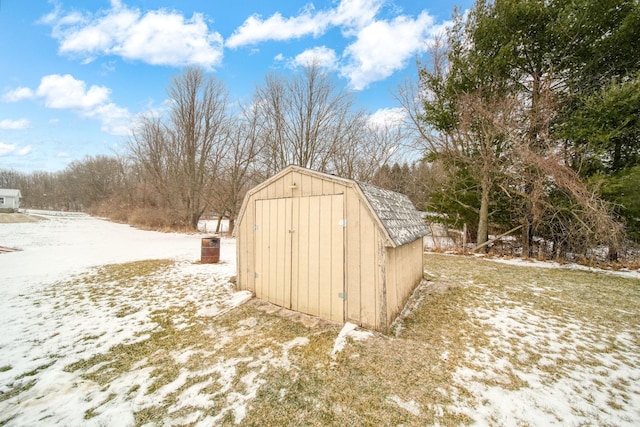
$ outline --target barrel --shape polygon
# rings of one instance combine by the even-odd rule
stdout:
[[[201,263],[218,263],[220,256],[220,237],[208,237],[202,238],[201,247]]]

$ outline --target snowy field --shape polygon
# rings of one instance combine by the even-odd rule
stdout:
[[[0,344],[0,425],[9,420],[8,425],[132,425],[132,412],[143,406],[138,402],[123,402],[115,398],[113,407],[91,420],[85,420],[85,411],[94,406],[96,401],[106,397],[98,386],[64,370],[69,364],[100,354],[119,344],[145,339],[144,333],[153,328],[151,313],[164,307],[181,305],[175,298],[198,303],[203,315],[212,315],[230,308],[247,299],[247,292],[233,293],[227,279],[235,274],[235,239],[222,239],[219,264],[199,264],[202,234],[184,234],[143,231],[79,214],[38,212],[48,220],[26,223],[0,224],[0,245],[21,250],[0,255],[0,320],[2,327]],[[94,267],[112,264],[155,259],[176,260],[155,279],[158,287],[143,299],[136,295],[127,295],[125,289],[113,299],[91,297],[74,282],[64,287],[67,280],[76,276],[101,274]],[[171,285],[186,280],[185,291],[177,295]],[[131,386],[122,378],[122,390],[115,388],[109,392],[122,393]],[[104,288],[109,289],[109,279],[104,277]]]
[[[199,264],[201,235],[143,231],[83,215],[57,214],[33,223],[0,224],[0,245],[22,250],[0,254],[0,425],[6,426],[305,425],[540,425],[640,425],[640,277],[637,270],[616,275],[594,271],[572,271],[549,264],[522,267],[469,258],[432,254],[426,256],[427,282],[418,289],[394,335],[383,335],[301,316],[250,299],[247,292],[235,292],[228,279],[235,274],[235,239],[222,238],[220,264]]]

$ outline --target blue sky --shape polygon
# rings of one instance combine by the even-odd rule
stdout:
[[[403,0],[264,1],[166,0],[0,0],[0,150],[0,169],[13,169],[24,172],[61,170],[72,161],[89,155],[122,153],[133,121],[140,114],[163,107],[169,81],[187,65],[199,66],[223,81],[229,90],[233,102],[248,104],[255,89],[270,72],[289,74],[314,57],[334,75],[338,83],[354,91],[358,106],[376,117],[392,115],[397,107],[392,91],[407,77],[415,79],[415,58],[424,56],[428,40],[449,21],[455,4],[465,11],[473,1]]]

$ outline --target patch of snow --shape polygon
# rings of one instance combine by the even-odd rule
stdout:
[[[297,337],[285,343],[281,344],[282,352],[282,357],[271,360],[271,365],[275,367],[280,367],[288,370],[292,367],[289,358],[289,351],[295,347],[304,346],[309,343],[309,339],[306,337]]]
[[[386,397],[386,402],[392,403],[405,410],[415,416],[420,416],[420,405],[413,400],[407,401],[402,400],[401,398],[395,395]]]
[[[640,279],[640,269],[633,270],[629,269],[611,270],[586,266],[575,263],[559,263],[555,261],[541,261],[530,258],[511,258],[489,257],[483,254],[477,253],[472,256],[483,259],[487,261],[495,262],[509,265],[540,268],[559,269],[575,270],[612,275],[627,278],[636,279]],[[437,253],[440,255],[459,257],[460,255],[453,253]],[[431,274],[425,270],[425,273]],[[427,250],[425,253],[429,253]]]
[[[404,328],[404,321],[420,306],[426,295],[423,291],[427,286],[428,288],[430,282],[426,280],[422,280],[414,289],[411,296],[408,299],[402,310],[398,315],[392,324],[390,329],[394,335],[399,336],[402,332]]]
[[[491,308],[480,308],[469,311],[469,315],[488,326],[487,334],[491,345],[482,349],[469,348],[465,355],[466,367],[458,368],[454,375],[455,383],[468,392],[471,402],[464,404],[460,401],[457,411],[467,415],[479,426],[532,424],[539,425],[633,425],[639,414],[640,398],[640,357],[636,351],[637,333],[629,330],[610,336],[605,326],[588,323],[575,319],[550,316],[543,317],[528,307],[505,305],[505,301],[489,301]],[[612,346],[616,348],[615,353],[607,350]],[[513,365],[508,359],[515,355]],[[518,366],[517,360],[527,362]]]
[[[250,318],[243,319],[238,322],[238,325],[241,326],[248,328],[252,328],[256,326],[257,324],[257,319],[253,317],[248,317]]]
[[[228,278],[236,274],[235,239],[222,238],[219,264],[199,264],[202,234],[163,233],[141,230],[76,213],[36,212],[49,220],[30,223],[0,224],[0,244],[20,248],[19,252],[0,254],[0,322],[3,326],[0,343],[0,393],[22,390],[16,395],[0,401],[0,422],[9,425],[39,425],[44,418],[47,425],[134,425],[134,413],[157,403],[180,388],[194,376],[213,375],[221,381],[219,392],[226,392],[236,374],[235,363],[248,363],[253,360],[233,359],[212,367],[209,373],[184,371],[171,383],[151,392],[155,368],[143,357],[128,370],[111,379],[106,387],[82,378],[80,371],[66,371],[69,365],[106,352],[115,345],[144,341],[157,325],[152,320],[152,312],[192,303],[212,310],[203,314],[220,313],[232,309],[252,297],[249,292],[234,292]],[[95,299],[87,285],[72,278],[99,274],[92,267],[150,259],[169,259],[177,262],[154,274],[154,287],[132,282],[130,287],[113,287],[110,282],[103,282],[106,293]],[[186,388],[176,406],[192,405],[201,383]],[[190,415],[166,421],[167,425],[197,422],[199,409],[194,407]],[[176,328],[187,328],[187,319],[178,313],[172,320]],[[195,352],[187,351],[182,354],[171,354],[178,363],[187,361]],[[86,373],[98,372],[109,365],[101,362],[92,366]],[[211,395],[201,394],[201,403],[211,399]],[[233,410],[242,412],[241,402],[237,402]],[[91,418],[85,419],[86,411],[93,411]],[[134,293],[143,291],[144,297]]]
[[[217,305],[207,305],[199,309],[196,316],[205,317],[215,317],[225,313],[241,305],[250,300],[253,296],[250,291],[237,291],[239,292],[234,292],[232,296],[224,301],[224,305],[222,307]]]
[[[347,338],[351,338],[354,340],[358,341],[367,339],[374,335],[369,331],[358,331],[356,330],[358,326],[352,323],[347,322],[343,327],[338,336],[334,342],[333,348],[331,354],[332,357],[335,361],[337,354],[343,350],[347,342]]]
[[[208,407],[211,403],[208,395],[200,392],[207,387],[214,383],[213,377],[209,377],[207,380],[196,383],[180,393],[177,403],[171,406],[168,412],[175,412],[185,407],[191,406],[194,407]]]
[[[634,279],[640,279],[640,270],[631,270],[627,269],[615,270],[610,270],[586,266],[574,263],[569,263],[563,264],[553,261],[539,261],[534,259],[512,258],[501,258],[487,257],[483,259],[490,261],[510,265],[531,267],[544,268],[551,268],[560,269],[575,270],[598,273]]]

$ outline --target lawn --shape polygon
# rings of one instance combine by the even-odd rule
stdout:
[[[472,257],[425,254],[425,279],[390,334],[368,333],[359,329],[347,335],[346,346],[339,345],[343,325],[301,315],[247,297],[244,292],[235,292],[229,281],[229,269],[181,259],[145,260],[96,266],[3,300],[22,311],[21,335],[1,341],[0,351],[0,425],[276,425],[280,426],[455,425],[637,425],[640,415],[640,280],[609,273],[544,267],[540,263],[518,266]]]

